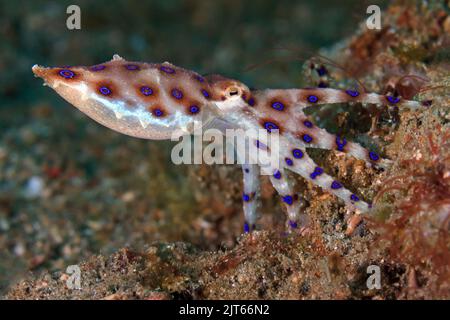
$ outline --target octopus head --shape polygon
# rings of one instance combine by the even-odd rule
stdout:
[[[247,104],[247,100],[250,96],[250,91],[248,87],[244,84],[236,80],[230,79],[218,75],[208,76],[208,82],[209,82],[213,92],[214,102],[220,110],[225,111],[229,111],[237,108],[241,108]]]

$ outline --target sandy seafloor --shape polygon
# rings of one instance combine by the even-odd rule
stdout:
[[[64,27],[66,2],[1,2],[0,48],[0,289],[5,299],[379,299],[450,298],[450,253],[449,226],[450,202],[449,55],[450,13],[447,1],[395,1],[388,7],[383,4],[383,30],[374,32],[364,27],[366,1],[345,1],[345,5],[327,1],[279,1],[244,4],[240,1],[153,1],[144,5],[137,1],[81,2],[83,27],[81,31],[69,31]],[[303,235],[285,233],[283,207],[267,178],[263,176],[258,231],[242,236],[241,171],[237,166],[175,165],[169,160],[173,142],[136,140],[100,126],[62,100],[31,73],[31,65],[89,65],[109,60],[115,52],[130,60],[167,61],[204,73],[220,73],[259,88],[312,86],[316,80],[302,64],[319,52],[340,64],[346,72],[328,65],[332,88],[346,87],[357,76],[369,91],[383,93],[403,75],[415,75],[428,80],[410,83],[405,92],[417,92],[416,87],[434,87],[415,96],[420,100],[434,100],[431,106],[415,112],[390,109],[377,110],[372,106],[326,106],[310,111],[318,125],[334,133],[339,132],[393,160],[392,168],[383,171],[368,167],[364,162],[331,151],[309,150],[312,157],[331,174],[368,201],[375,200],[372,218],[359,222],[339,199],[293,175],[297,192],[305,198],[305,210],[311,222]],[[81,290],[68,289],[66,267],[75,264],[81,267]],[[368,265],[379,265],[382,275],[381,289],[366,288]],[[254,64],[262,64],[249,72],[245,69]],[[287,51],[278,47],[296,48]],[[274,56],[283,62],[271,61]]]

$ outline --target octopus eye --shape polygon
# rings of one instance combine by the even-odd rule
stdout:
[[[239,96],[243,93],[242,92],[240,88],[235,86],[231,86],[226,89],[225,95],[229,98],[236,96]]]

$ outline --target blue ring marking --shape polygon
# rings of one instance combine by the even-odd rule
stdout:
[[[288,166],[292,166],[293,164],[293,163],[292,159],[288,158],[285,158],[285,161]]]
[[[194,78],[200,82],[203,83],[205,81],[204,78],[198,75],[197,74]]]
[[[189,111],[193,114],[195,114],[199,112],[200,110],[200,109],[197,105],[193,105],[189,107]]]
[[[399,102],[400,100],[400,98],[398,97],[390,96],[386,96],[387,99],[390,103],[395,104]]]
[[[67,79],[71,79],[75,77],[75,73],[73,71],[66,69],[64,69],[59,71],[59,75]]]
[[[313,103],[317,103],[319,99],[318,98],[317,96],[313,95],[309,95],[307,98],[308,102]]]
[[[250,201],[250,196],[244,193],[242,197],[243,201],[248,202]]]
[[[316,167],[313,172],[313,173],[310,174],[311,179],[315,179],[318,176],[322,174],[323,174],[324,171],[323,170],[321,167]]]
[[[271,104],[271,106],[272,108],[278,111],[283,111],[285,107],[284,104],[278,101],[276,101]]]
[[[255,99],[252,97],[250,97],[247,102],[250,106],[254,106],[255,104]]]
[[[132,71],[139,70],[139,66],[134,64],[129,64],[125,65],[125,68],[128,70]]]
[[[323,170],[321,167],[316,167],[314,171],[317,175],[321,175],[324,171]]]
[[[347,90],[345,91],[349,96],[354,97],[355,97],[359,96],[359,92],[355,90]]]
[[[360,200],[359,197],[354,194],[353,193],[350,197],[351,200],[355,202],[359,201]]]
[[[276,179],[281,179],[281,175],[280,170],[279,172],[278,170],[274,172],[273,177]]]
[[[97,65],[92,67],[91,66],[90,70],[95,72],[98,71],[99,71],[103,70],[107,67],[103,65]]]
[[[337,181],[333,181],[331,185],[331,188],[337,190],[335,189],[339,189],[342,188],[342,184]]]
[[[210,96],[209,92],[207,90],[203,89],[201,91],[202,95],[206,98],[209,98]]]
[[[311,136],[307,134],[303,134],[302,138],[304,142],[309,143],[311,143],[313,139],[312,138]]]
[[[174,74],[175,72],[176,71],[172,68],[165,66],[161,66],[159,69],[164,72],[170,74]]]
[[[103,86],[99,88],[99,92],[104,95],[109,95],[113,92],[108,88],[109,87]]]
[[[377,153],[371,151],[370,153],[369,151],[369,156],[371,160],[376,161],[378,161],[380,157],[379,156]]]
[[[292,205],[293,203],[293,197],[289,195],[285,196],[282,197],[283,201],[284,202],[289,205]]]
[[[264,126],[266,130],[267,130],[270,134],[272,130],[276,130],[280,128],[274,123],[268,121],[264,123]]]
[[[346,139],[344,137],[342,138],[338,135],[336,135],[336,141],[335,139],[337,146],[337,150],[342,151],[344,151],[344,147],[347,143]]]
[[[250,231],[250,227],[248,223],[246,221],[244,224],[244,233],[249,233]]]
[[[140,91],[143,95],[148,96],[152,95],[153,94],[153,90],[150,87],[146,86],[141,86],[140,89]]]
[[[288,221],[290,227],[294,229],[296,229],[298,227],[297,222],[290,220],[289,219],[289,223]]]
[[[178,100],[183,98],[183,93],[178,89],[172,89],[171,94],[174,98],[178,99]]]
[[[311,121],[307,120],[306,119],[303,123],[306,127],[311,128],[313,127],[313,125]]]
[[[303,152],[299,149],[294,149],[292,152],[292,153],[294,157],[295,158],[300,159],[304,156]]]
[[[157,117],[161,117],[163,115],[163,111],[159,109],[155,109],[153,112],[153,114]]]
[[[267,150],[267,145],[266,145],[258,140],[255,141],[257,148],[264,150]]]

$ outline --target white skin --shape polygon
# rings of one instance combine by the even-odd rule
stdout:
[[[359,145],[332,134],[316,126],[303,112],[304,107],[324,104],[347,103],[369,103],[381,106],[393,105],[414,110],[422,107],[419,102],[369,93],[318,88],[310,89],[268,89],[260,91],[251,91],[241,82],[218,76],[212,76],[205,79],[194,72],[177,67],[169,63],[153,64],[138,62],[128,62],[116,55],[111,61],[92,67],[46,68],[34,66],[32,71],[70,103],[97,122],[114,130],[131,136],[148,139],[170,139],[173,132],[191,133],[196,124],[217,128],[266,129],[269,122],[279,128],[280,138],[279,156],[281,160],[279,169],[269,168],[271,176],[270,181],[285,203],[287,215],[287,224],[292,228],[298,227],[301,205],[286,174],[286,169],[294,172],[343,200],[346,205],[363,213],[370,212],[370,206],[325,172],[307,154],[306,147],[340,151],[378,167],[389,168],[390,161],[382,158]],[[243,164],[244,188],[243,196],[246,225],[244,231],[250,231],[257,222],[257,196],[259,192],[259,173],[258,164]],[[249,155],[238,151],[238,157],[243,158]]]

